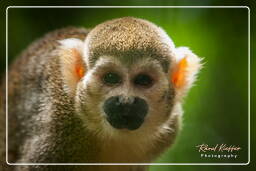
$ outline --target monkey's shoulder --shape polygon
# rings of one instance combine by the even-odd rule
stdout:
[[[69,38],[75,38],[79,39],[84,40],[90,30],[89,29],[74,27],[70,26],[68,27],[67,27],[55,30],[48,33],[43,36],[43,37],[36,40],[20,55],[23,56],[28,56],[35,55],[42,50],[44,51],[48,50],[47,51],[53,50],[57,48],[59,44],[58,41],[61,40]]]
[[[22,52],[19,56],[17,56],[10,66],[9,75],[17,78],[22,75],[20,74],[25,72],[27,76],[29,73],[33,73],[38,70],[42,69],[42,65],[48,61],[54,59],[51,57],[55,56],[54,52],[60,45],[57,41],[69,38],[75,38],[83,40],[87,35],[89,32],[89,30],[84,28],[79,28],[70,26],[64,28],[58,29],[48,33],[33,42],[24,50]]]

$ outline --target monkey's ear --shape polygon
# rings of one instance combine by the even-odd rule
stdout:
[[[82,49],[84,44],[82,40],[73,38],[68,38],[70,39],[65,39],[58,42],[61,44],[60,51],[60,61],[61,73],[65,84],[64,88],[69,94],[70,95],[75,95],[77,84],[81,78],[85,75],[86,71],[86,66],[82,58]]]
[[[175,54],[175,58],[173,62],[171,76],[171,80],[173,85],[176,90],[177,96],[179,97],[183,97],[187,91],[193,84],[196,79],[197,74],[201,68],[201,59],[195,55],[192,51],[185,47],[178,47],[180,48],[176,48]]]

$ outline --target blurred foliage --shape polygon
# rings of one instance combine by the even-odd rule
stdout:
[[[163,155],[155,162],[166,163],[246,163],[248,160],[248,8],[101,8],[75,8],[77,9],[63,8],[54,9],[46,8],[10,8],[8,11],[8,61],[10,62],[33,41],[52,30],[72,25],[82,27],[91,28],[100,23],[107,20],[124,16],[132,16],[146,19],[158,25],[164,29],[173,40],[176,46],[188,46],[194,53],[203,58],[204,63],[204,67],[200,73],[196,83],[185,100],[183,122],[183,127],[174,146]],[[240,156],[236,159],[212,159],[200,158],[200,154],[195,146],[204,143],[211,145],[220,144],[237,145],[243,149],[236,153]],[[152,166],[150,171],[159,170],[163,171],[172,169],[179,170],[197,170],[197,166],[186,166],[182,167],[172,166]],[[187,5],[182,3],[183,1],[175,1],[171,4],[165,1],[160,1],[159,5]],[[129,1],[129,3],[118,5],[141,5],[141,3],[136,1]],[[240,167],[225,166],[225,170],[238,170]],[[206,166],[202,166],[208,170],[219,170],[217,166],[212,167]],[[214,5],[215,1],[208,0],[204,5]],[[154,5],[154,1],[147,1],[147,5]],[[1,57],[1,67],[4,61]]]

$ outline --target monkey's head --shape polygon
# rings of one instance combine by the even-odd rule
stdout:
[[[200,67],[200,59],[187,48],[176,48],[170,38],[162,29],[147,21],[130,17],[122,18],[108,21],[95,27],[88,35],[85,40],[73,39],[75,38],[67,39],[61,41],[61,69],[65,84],[64,88],[71,97],[75,99],[76,112],[83,121],[88,129],[103,137],[137,136],[148,137],[153,136],[163,129],[167,129],[171,116],[179,113],[179,109],[182,98],[191,86]]]

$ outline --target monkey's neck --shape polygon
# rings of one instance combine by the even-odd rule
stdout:
[[[152,157],[147,154],[150,152],[151,148],[148,144],[141,144],[141,146],[127,139],[127,141],[126,142],[114,141],[110,140],[102,143],[101,142],[100,151],[98,155],[99,162],[104,163],[149,163]]]

